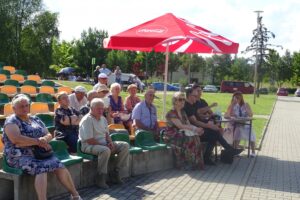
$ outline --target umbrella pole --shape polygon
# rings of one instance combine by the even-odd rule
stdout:
[[[166,109],[166,95],[167,89],[168,73],[168,68],[169,52],[169,43],[167,42],[165,57],[165,64],[164,79],[164,86],[163,101],[163,111],[162,115],[163,113],[162,119],[165,119]]]

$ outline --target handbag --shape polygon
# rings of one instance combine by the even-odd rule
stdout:
[[[33,153],[35,158],[41,160],[49,158],[53,155],[53,150],[51,149],[47,150],[43,148],[36,145],[34,146],[32,146],[32,151]]]
[[[187,129],[180,129],[180,132],[184,134],[186,136],[194,136],[199,135],[197,133]]]

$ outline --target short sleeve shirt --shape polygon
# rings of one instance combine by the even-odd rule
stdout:
[[[70,106],[72,107],[78,111],[82,108],[81,107],[85,106],[87,103],[88,102],[86,97],[85,97],[79,102],[76,97],[75,93],[69,95]]]
[[[200,109],[208,106],[208,103],[203,99],[199,99],[201,100],[197,100],[195,104],[197,109]]]
[[[103,116],[98,120],[89,113],[88,114],[84,116],[80,122],[79,127],[79,137],[82,141],[82,145],[88,145],[86,141],[86,140],[91,139],[93,138],[97,140],[100,144],[105,145],[107,144],[106,139],[106,133],[109,133],[107,120]]]
[[[156,127],[155,126],[157,122],[157,112],[156,108],[152,103],[150,107],[148,107],[145,101],[141,101],[141,102],[137,104],[134,108],[132,112],[132,119],[135,120],[139,120],[142,124],[148,128],[152,129]]]
[[[196,104],[190,104],[190,103],[186,101],[184,106],[184,110],[187,116],[190,117],[192,116],[196,116]]]

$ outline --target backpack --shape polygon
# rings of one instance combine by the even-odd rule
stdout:
[[[221,153],[221,162],[225,163],[226,164],[232,164],[233,162],[233,156],[231,152],[227,150],[222,150]]]

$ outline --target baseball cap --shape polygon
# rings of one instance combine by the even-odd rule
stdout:
[[[106,74],[104,73],[100,73],[98,76],[98,78],[108,78]]]
[[[74,90],[76,92],[81,92],[86,93],[86,89],[82,86],[76,86]]]

